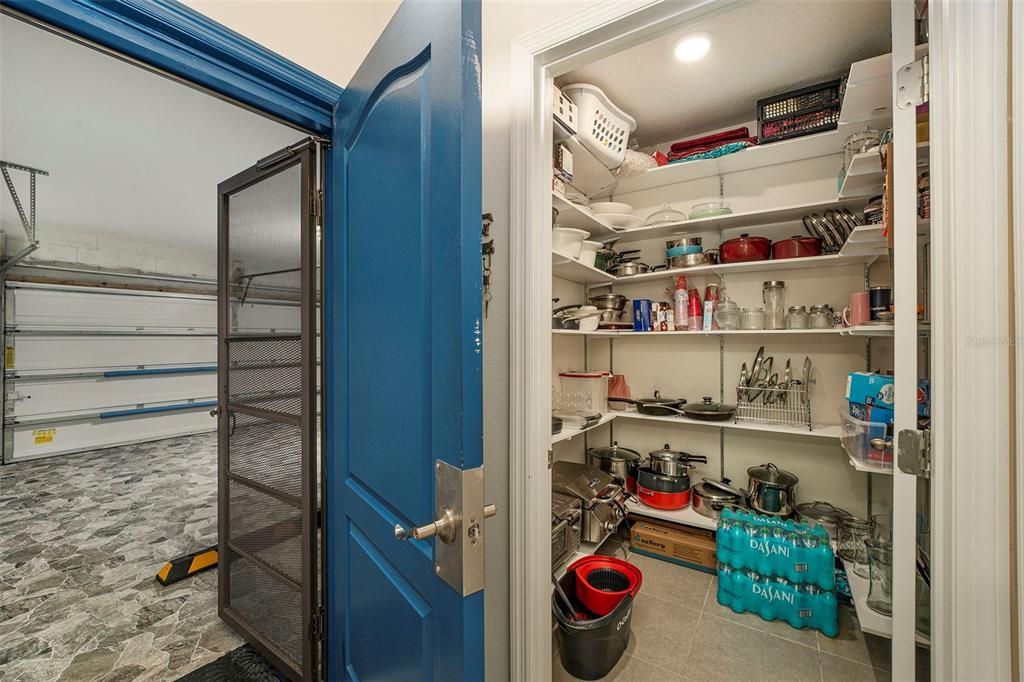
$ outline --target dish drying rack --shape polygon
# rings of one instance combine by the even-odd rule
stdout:
[[[749,422],[805,428],[809,431],[813,429],[811,418],[811,407],[809,387],[799,384],[786,388],[777,386],[759,387],[749,387],[740,385],[736,387],[737,403],[735,422]]]

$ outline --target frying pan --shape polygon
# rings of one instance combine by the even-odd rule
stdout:
[[[712,402],[712,398],[708,396],[704,396],[701,404],[688,405],[682,409],[686,416],[696,420],[707,421],[726,421],[734,417],[736,412],[736,406],[717,403]]]
[[[638,412],[655,416],[664,416],[685,415],[684,411],[679,408],[687,403],[686,399],[678,398],[662,398],[656,390],[653,398],[632,399],[608,396],[609,401],[625,402],[636,406]]]

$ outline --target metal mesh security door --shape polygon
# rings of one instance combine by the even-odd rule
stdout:
[[[312,680],[317,678],[318,641],[317,544],[316,296],[314,190],[316,174],[314,142],[306,140],[271,156],[218,186],[219,198],[219,587],[219,612],[222,618],[292,678]],[[267,317],[256,301],[285,303],[295,310],[284,319]]]

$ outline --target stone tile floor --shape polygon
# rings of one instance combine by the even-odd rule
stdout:
[[[633,553],[628,560],[641,568],[645,580],[633,608],[630,642],[622,659],[604,680],[619,682],[641,682],[710,681],[754,679],[765,682],[775,680],[787,682],[875,681],[890,680],[889,640],[861,633],[852,607],[840,607],[840,633],[834,640],[812,630],[796,630],[784,623],[765,621],[753,614],[738,614],[716,602],[717,584],[715,576]],[[557,651],[553,660],[552,679],[556,682],[576,680],[563,669]],[[918,648],[918,679],[927,679],[927,650]],[[622,557],[622,552],[606,552]]]
[[[204,434],[0,467],[0,680],[4,682],[173,680],[243,644],[240,638],[217,617],[216,569],[168,587],[159,586],[154,577],[158,569],[171,558],[215,544],[217,535],[216,434]]]

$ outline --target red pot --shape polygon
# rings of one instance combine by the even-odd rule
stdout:
[[[576,596],[590,612],[598,616],[604,616],[613,611],[627,594],[635,599],[642,584],[642,573],[638,567],[626,561],[613,557],[593,555],[581,558],[567,567],[567,572],[576,572]]]
[[[637,485],[636,494],[642,504],[656,509],[667,510],[677,510],[686,508],[690,503],[690,490],[675,493],[656,491]]]
[[[740,236],[723,242],[719,248],[719,259],[721,263],[747,262],[752,261],[766,260],[770,258],[771,250],[771,240],[765,237],[753,236],[746,234]]]
[[[807,236],[793,236],[788,239],[777,241],[771,244],[772,259],[782,259],[808,257],[818,256],[821,255],[821,248],[822,244],[821,239]]]

